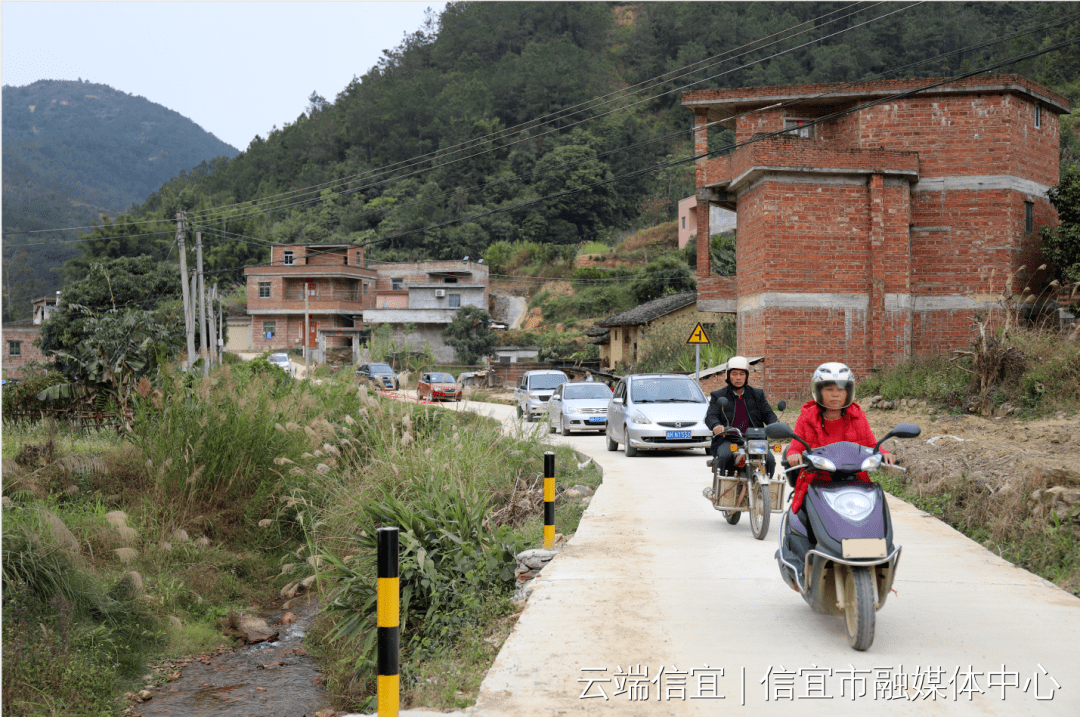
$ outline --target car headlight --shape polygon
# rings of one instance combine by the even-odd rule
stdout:
[[[807,453],[808,454],[804,454],[809,463],[816,469],[828,472],[836,472],[836,465],[830,460],[826,458]]]
[[[876,493],[871,493],[864,490],[847,488],[833,491],[825,491],[823,494],[831,508],[838,513],[853,521],[860,521],[869,516],[876,506],[877,498]]]
[[[638,410],[631,415],[630,415],[629,419],[632,423],[639,424],[647,425],[653,423],[644,413]]]
[[[568,415],[576,415],[580,414],[580,408],[570,405],[564,405],[564,412]]]
[[[768,440],[750,440],[746,442],[747,452],[752,455],[763,455],[768,453]]]
[[[882,461],[880,454],[876,454],[868,457],[863,461],[860,467],[860,471],[871,471],[876,469],[881,465]]]

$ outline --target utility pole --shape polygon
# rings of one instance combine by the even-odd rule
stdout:
[[[216,285],[210,289],[210,297],[208,307],[208,320],[209,324],[208,339],[208,346],[210,355],[214,364],[220,365],[217,346],[217,326],[214,307],[217,292]]]
[[[177,233],[176,238],[179,248],[181,280],[184,309],[187,350],[187,360],[185,366],[185,370],[189,369],[194,361],[195,354],[194,327],[191,310],[191,298],[189,294],[185,239],[184,216],[182,210],[177,210]]]
[[[308,312],[309,306],[309,299],[311,283],[311,279],[309,278],[304,281],[304,295],[305,299],[304,320],[304,337],[302,343],[305,361],[305,380],[310,380],[309,369],[309,334],[310,330],[309,325],[309,316]]]
[[[218,285],[215,281],[214,290],[214,295],[218,302],[218,322],[217,327],[218,331],[217,336],[218,361],[219,367],[222,363],[224,343],[223,345],[223,303],[220,298],[218,291]]]
[[[196,253],[198,285],[199,307],[200,348],[200,352],[203,357],[203,374],[206,378],[209,373],[209,359],[207,325],[207,320],[205,284],[203,270],[203,264],[201,232],[196,232]]]

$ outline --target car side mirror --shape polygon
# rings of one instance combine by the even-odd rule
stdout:
[[[621,405],[624,403],[623,398],[619,397],[617,397],[612,399],[612,402],[616,404]]]

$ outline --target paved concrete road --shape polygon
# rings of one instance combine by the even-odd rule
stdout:
[[[728,525],[701,495],[709,475],[702,452],[644,454],[634,459],[606,451],[602,435],[553,438],[595,458],[605,477],[571,543],[542,571],[526,608],[484,681],[473,714],[485,717],[609,713],[632,715],[672,715],[717,713],[831,715],[877,714],[1080,715],[1080,600],[994,555],[937,520],[896,499],[890,499],[897,542],[904,547],[892,595],[877,616],[876,640],[867,653],[850,650],[841,618],[816,614],[782,582],[775,561],[778,514],[765,541],[753,540],[746,517],[736,526]],[[521,430],[509,406],[486,406],[479,410],[506,421],[510,430]]]

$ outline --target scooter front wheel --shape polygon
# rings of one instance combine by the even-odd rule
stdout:
[[[750,499],[750,518],[752,534],[756,539],[761,540],[767,535],[770,523],[771,509],[769,485],[765,483],[758,483],[751,492]]]
[[[734,525],[738,523],[741,517],[742,511],[721,511],[723,516],[729,524]]]
[[[873,569],[868,567],[852,567],[848,569],[845,579],[845,591],[846,595],[845,614],[849,643],[853,649],[861,651],[867,650],[872,644],[874,639],[876,615],[874,600]]]

